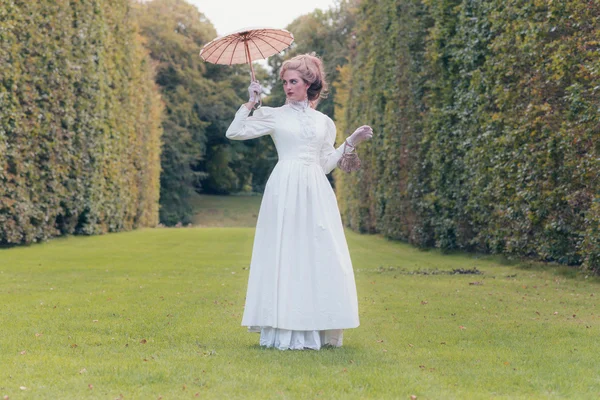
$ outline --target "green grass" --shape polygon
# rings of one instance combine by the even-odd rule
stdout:
[[[146,230],[95,237],[69,237],[34,246],[0,250],[0,398],[113,399],[257,398],[262,399],[409,399],[412,394],[421,399],[525,399],[547,398],[590,399],[600,397],[598,281],[578,275],[567,277],[560,268],[507,263],[500,259],[459,254],[443,255],[435,251],[424,252],[377,236],[364,236],[346,232],[357,277],[361,326],[345,332],[343,348],[300,352],[263,349],[257,345],[259,335],[247,333],[240,325],[254,230],[250,228],[183,228]],[[482,275],[454,275],[443,272],[478,268]]]
[[[199,195],[194,199],[193,206],[196,214],[193,219],[193,225],[204,227],[255,227],[262,197],[258,195],[215,196],[211,195]]]

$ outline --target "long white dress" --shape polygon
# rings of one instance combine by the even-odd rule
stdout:
[[[343,153],[342,147],[334,149],[335,125],[329,117],[309,107],[307,102],[287,104],[278,108],[262,107],[249,117],[249,110],[242,104],[225,135],[230,139],[240,141],[271,134],[279,159],[266,184],[257,223],[250,268],[248,287],[242,325],[248,326],[250,331],[261,333],[260,345],[282,349],[320,349],[321,345],[342,346],[343,329],[357,327],[359,323],[357,297],[353,269],[335,195],[326,175],[334,169]]]

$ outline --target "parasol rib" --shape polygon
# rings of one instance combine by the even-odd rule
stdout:
[[[285,45],[288,46],[290,45],[292,41],[288,42],[280,40],[279,38],[273,37],[266,35],[263,36],[270,39],[272,39],[279,42],[280,43]]]
[[[235,55],[235,51],[238,45],[239,45],[239,41],[236,41],[235,46],[232,52],[231,58],[229,64],[230,65],[232,65],[232,62]]]
[[[218,40],[216,39],[210,42],[202,49],[201,54],[203,54],[207,53],[212,50],[213,51],[206,55],[206,59],[216,52],[221,46],[225,45],[225,46],[230,42],[230,38],[225,38],[222,40]]]
[[[278,53],[281,51],[279,50],[263,39],[259,37],[256,39],[260,39],[261,40],[268,45],[274,50]],[[258,50],[258,45],[257,48]],[[260,53],[260,50],[259,51]],[[262,56],[262,53],[261,54]]]
[[[262,59],[268,58],[261,52],[261,51],[259,47],[254,41],[253,39],[252,42],[256,48],[260,55]]]
[[[222,52],[214,63],[217,64],[218,64],[223,54],[227,48],[233,41],[232,39],[228,39],[230,40],[223,41],[223,45],[218,47],[211,55],[213,54],[222,47],[224,46],[225,47]]]
[[[213,41],[216,42],[211,46],[210,42],[207,46],[210,51],[213,47],[214,49],[207,57],[211,56],[220,49],[224,46],[225,46],[225,48],[235,40],[237,39],[235,38],[230,37],[226,37],[221,40],[217,41]]]

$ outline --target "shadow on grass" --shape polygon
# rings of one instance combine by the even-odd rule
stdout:
[[[322,353],[346,355],[351,352],[358,350],[358,349],[350,345],[345,345],[341,347],[336,347],[328,345],[322,346],[320,350],[315,350],[306,348],[302,350],[280,350],[276,348],[263,346],[256,343],[249,346],[248,345],[248,349],[263,352],[267,352],[285,354],[285,353],[298,354],[306,353],[309,354],[313,354]]]

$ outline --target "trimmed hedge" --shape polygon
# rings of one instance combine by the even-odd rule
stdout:
[[[129,0],[49,1],[21,1],[5,2],[0,9],[0,62],[2,66],[0,87],[0,244],[32,243],[57,235],[74,233],[93,234],[157,225],[158,220],[159,164],[162,104],[153,80],[153,70],[130,16]]]
[[[382,232],[388,237],[405,240],[421,246],[434,246],[445,250],[460,249],[525,256],[598,270],[600,266],[600,23],[600,3],[592,1],[549,2],[545,1],[405,0],[364,0],[359,9],[357,41],[347,72],[350,88],[336,115],[343,111],[340,138],[350,133],[350,127],[371,123],[377,136],[359,151],[365,166],[357,175],[336,174],[338,194],[345,222],[352,228],[365,232]]]

